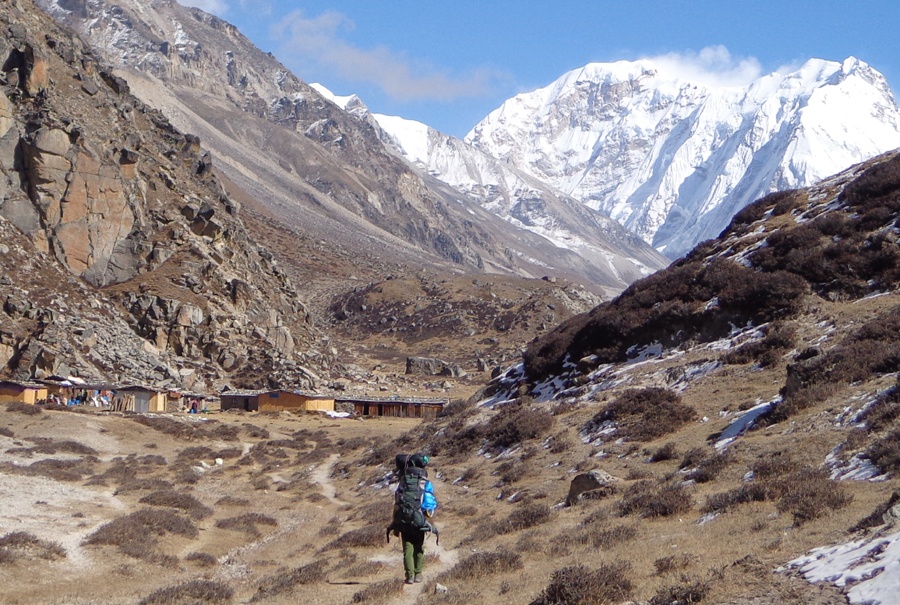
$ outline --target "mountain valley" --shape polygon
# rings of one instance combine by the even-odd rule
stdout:
[[[140,414],[82,406],[0,403],[0,600],[11,605],[190,605],[285,604],[454,605],[498,602],[543,605],[804,604],[894,604],[900,591],[900,151],[898,111],[882,77],[861,61],[811,61],[793,73],[768,76],[746,91],[679,86],[648,64],[595,64],[568,74],[550,88],[513,98],[460,141],[416,123],[371,113],[362,101],[306,84],[221,19],[170,0],[13,0],[0,5],[0,377],[24,382],[56,376],[212,394],[227,390],[283,389],[378,396],[433,395],[450,400],[435,418],[240,409]],[[427,453],[441,539],[426,537],[424,583],[403,584],[402,547],[386,531],[392,515],[396,454]],[[693,205],[669,194],[691,188],[728,194]],[[546,154],[563,137],[579,139],[563,166]],[[823,153],[831,119],[850,139]],[[859,113],[825,111],[823,97],[845,98]],[[406,373],[410,357],[439,369]],[[651,183],[671,185],[665,204]]]

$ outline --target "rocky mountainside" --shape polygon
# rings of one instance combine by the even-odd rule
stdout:
[[[29,0],[0,4],[0,56],[2,60],[0,107],[0,214],[3,305],[0,314],[0,370],[5,377],[25,378],[70,374],[89,379],[210,390],[223,385],[248,386],[267,382],[311,385],[330,364],[326,345],[289,279],[267,250],[249,235],[239,217],[241,205],[225,193],[196,137],[179,133],[161,114],[130,95],[127,83],[104,68],[80,39],[60,28]]]
[[[568,73],[544,88],[511,98],[468,133],[465,141],[611,216],[672,259],[679,257],[702,240],[716,237],[740,209],[769,192],[808,185],[873,156],[900,147],[900,112],[882,75],[863,62],[851,57],[841,63],[812,59],[792,73],[767,75],[744,87],[711,85],[683,76],[649,60],[588,65]]]
[[[600,292],[618,291],[629,279],[664,263],[634,241],[637,259],[616,261],[579,256],[577,246],[561,248],[527,230],[513,228],[464,194],[416,170],[384,147],[370,123],[343,111],[293,75],[271,55],[258,50],[230,24],[203,12],[168,1],[39,0],[42,8],[89,39],[110,63],[117,65],[135,92],[149,105],[159,108],[180,130],[197,134],[217,158],[217,166],[228,179],[260,203],[268,213],[298,231],[392,264],[458,271],[493,272],[535,277],[551,273],[585,283]],[[603,231],[591,237],[590,244],[604,250],[614,249],[615,243],[601,243],[606,235]]]
[[[665,265],[667,261],[637,237],[606,216],[594,211],[567,195],[456,138],[441,133],[421,123],[397,117],[371,113],[357,96],[338,97],[320,85],[313,84],[314,88],[358,119],[368,121],[384,143],[423,171],[480,203],[482,207],[516,227],[542,236],[561,249],[574,251],[596,268],[592,278],[604,285],[607,292],[615,293],[632,282]]]

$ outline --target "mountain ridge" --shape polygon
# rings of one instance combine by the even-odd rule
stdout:
[[[900,146],[900,112],[883,77],[861,60],[850,58],[841,63],[813,59],[789,74],[768,74],[745,86],[712,86],[667,73],[650,60],[608,64],[596,63],[568,72],[546,87],[510,98],[471,130],[466,141],[605,212],[673,259],[703,240],[715,237],[737,211],[762,195],[776,190],[808,185],[877,154]]]

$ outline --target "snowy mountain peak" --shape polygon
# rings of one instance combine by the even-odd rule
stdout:
[[[900,114],[884,76],[859,59],[850,57],[841,62],[811,59],[792,72],[772,73],[738,85],[736,77],[721,77],[666,58],[591,64],[568,72],[547,87],[511,98],[470,131],[465,141],[609,215],[671,257],[679,256],[701,241],[716,236],[739,209],[770,191],[809,185],[848,166],[900,146]]]

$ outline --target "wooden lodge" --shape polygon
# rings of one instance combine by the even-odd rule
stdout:
[[[222,410],[236,409],[265,412],[272,411],[335,411],[335,400],[333,395],[322,395],[304,391],[278,389],[280,390],[260,391],[245,390],[241,391],[228,391],[221,393],[220,397]]]
[[[145,413],[149,412],[162,413],[167,412],[168,391],[140,386],[127,386],[116,389],[111,408],[115,411],[129,411],[139,413]]]
[[[342,396],[335,399],[339,407],[352,405],[356,414],[365,416],[406,417],[412,418],[435,419],[449,401],[443,398],[411,397],[392,396],[388,397],[360,396]]]
[[[32,382],[6,381],[0,381],[0,403],[20,402],[33,405],[48,398],[48,390],[46,385]]]

